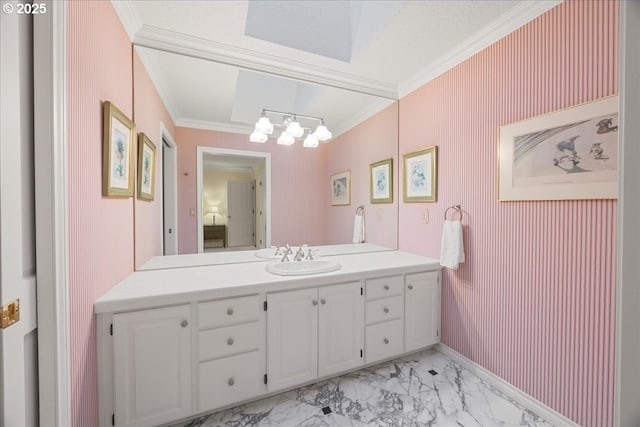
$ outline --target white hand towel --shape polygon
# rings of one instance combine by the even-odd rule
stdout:
[[[363,215],[355,215],[354,223],[354,227],[352,243],[364,243],[365,239],[365,223]]]
[[[460,221],[453,221],[445,220],[442,237],[440,265],[451,269],[456,270],[459,264],[465,261],[465,257],[463,243],[462,225]]]

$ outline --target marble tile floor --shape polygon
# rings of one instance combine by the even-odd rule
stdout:
[[[418,353],[308,386],[175,425],[184,427],[305,426],[460,426],[470,427],[483,426],[515,426],[552,427],[545,420],[520,405],[435,350],[429,349]]]

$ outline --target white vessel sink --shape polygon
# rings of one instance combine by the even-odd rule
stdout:
[[[278,275],[286,276],[295,275],[309,275],[326,273],[338,270],[342,267],[340,264],[334,261],[321,259],[323,260],[308,260],[284,262],[272,262],[267,264],[265,268],[269,272]]]

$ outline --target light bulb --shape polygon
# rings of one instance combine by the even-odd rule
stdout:
[[[303,145],[305,147],[316,147],[320,144],[319,143],[318,139],[311,133],[309,133],[305,139]]]
[[[332,138],[332,134],[327,128],[324,124],[324,122],[322,122],[316,129],[313,133],[316,138],[320,141],[326,141]]]
[[[289,122],[286,128],[286,130],[287,134],[295,138],[299,138],[300,137],[304,134],[304,130],[300,125],[298,121],[294,117],[292,121]]]
[[[292,145],[295,141],[294,137],[290,135],[285,131],[284,130],[278,139],[277,138],[277,143],[281,145]]]
[[[250,142],[260,143],[264,143],[268,140],[268,136],[264,133],[261,132],[256,129],[250,136]]]
[[[255,130],[259,132],[267,135],[271,135],[273,131],[274,127],[267,116],[266,115],[262,115],[259,119],[255,126]]]

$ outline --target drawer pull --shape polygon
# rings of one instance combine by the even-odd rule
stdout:
[[[234,342],[233,338],[228,338],[227,343],[230,346],[234,344]]]
[[[409,286],[408,284],[408,289],[411,290],[413,290],[413,286],[411,283]]]
[[[188,326],[188,321],[186,320],[182,320],[180,324],[181,327],[184,328]]]
[[[227,309],[227,315],[229,315],[229,316],[234,314],[234,312],[233,307],[232,309],[231,307]]]
[[[383,340],[384,344],[389,344],[389,340],[388,338],[384,338]]]
[[[389,309],[388,307],[384,307],[383,311],[385,312],[383,313],[389,313]]]
[[[326,304],[326,301],[323,297],[320,302],[322,303],[320,304],[324,304],[322,305]]]
[[[312,305],[316,306],[317,304],[318,306],[318,301],[314,299],[313,301],[312,299]]]
[[[234,379],[232,376],[228,381],[228,385],[231,386],[233,386],[235,383]]]
[[[388,284],[385,284],[384,287],[385,290],[389,290],[390,288]]]

